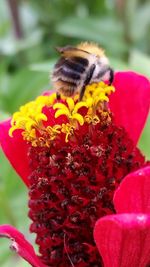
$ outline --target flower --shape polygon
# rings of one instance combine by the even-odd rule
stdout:
[[[38,259],[32,250],[32,256],[46,266],[60,266],[67,267],[71,265],[76,267],[97,266],[102,266],[102,262],[95,244],[93,236],[93,229],[97,220],[103,216],[114,213],[113,196],[115,191],[124,177],[131,172],[148,165],[144,157],[136,146],[149,110],[150,98],[150,82],[144,77],[132,72],[120,73],[115,74],[114,87],[103,83],[88,85],[82,102],[78,102],[78,94],[71,98],[62,98],[58,101],[55,94],[46,94],[23,106],[14,114],[10,124],[10,120],[0,124],[0,139],[1,145],[6,155],[29,189],[29,216],[32,221],[30,231],[36,233],[36,242],[39,247],[40,255]],[[4,231],[5,235],[14,239],[17,244],[17,251],[22,256],[20,252],[22,245],[14,228],[10,233],[8,225]],[[41,266],[34,262],[25,254],[24,258],[34,266]],[[25,249],[28,241],[23,241]]]
[[[143,267],[150,266],[150,196],[149,192],[150,188],[150,167],[146,167],[128,175],[124,179],[116,191],[114,195],[114,206],[117,212],[117,215],[112,215],[106,216],[98,220],[96,223],[94,231],[95,240],[100,253],[103,259],[104,265],[106,267]]]

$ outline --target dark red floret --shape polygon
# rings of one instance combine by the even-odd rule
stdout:
[[[54,267],[68,267],[72,266],[79,267],[99,267],[103,266],[102,262],[94,241],[93,234],[93,228],[97,219],[105,215],[115,213],[112,200],[114,192],[123,178],[129,173],[145,165],[145,159],[137,147],[136,149],[124,129],[116,126],[113,122],[105,124],[100,123],[95,126],[85,125],[78,129],[75,133],[74,138],[70,138],[68,144],[58,137],[49,148],[43,147],[30,147],[28,155],[32,172],[29,178],[30,183],[29,190],[29,216],[32,221],[30,230],[37,234],[36,242],[39,246],[42,261],[49,266]]]

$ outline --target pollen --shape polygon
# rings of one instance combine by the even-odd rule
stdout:
[[[33,101],[30,102],[25,105],[20,107],[19,111],[14,113],[11,123],[11,127],[9,131],[9,136],[13,137],[14,132],[21,129],[22,133],[23,139],[32,144],[33,147],[39,146],[43,146],[50,147],[53,141],[61,136],[64,140],[67,143],[72,136],[75,135],[75,131],[81,130],[84,125],[90,126],[90,124],[94,126],[99,123],[104,123],[105,119],[109,117],[109,110],[107,104],[109,101],[109,95],[115,91],[114,87],[108,85],[103,82],[94,83],[86,87],[85,93],[83,101],[79,101],[79,94],[75,95],[73,98],[69,97],[62,97],[58,101],[55,92],[50,95],[43,95],[38,97]],[[108,124],[108,119],[106,120]]]

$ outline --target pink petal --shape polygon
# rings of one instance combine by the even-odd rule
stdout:
[[[118,125],[124,126],[128,133],[130,137],[134,142],[136,144],[138,141],[143,128],[144,127],[149,110],[150,104],[150,81],[143,76],[130,71],[128,72],[118,72],[115,74],[114,85],[116,89],[115,93],[111,95],[110,100],[110,108],[115,116],[115,120]]]
[[[47,90],[43,92],[42,95],[47,96],[48,96],[56,92],[55,90]]]
[[[28,181],[27,177],[28,177],[30,173],[28,160],[27,157],[28,144],[24,141],[23,140],[21,135],[19,131],[15,131],[12,139],[8,134],[8,133],[10,126],[10,119],[1,123],[0,124],[0,144],[6,156],[12,165],[13,167],[20,176],[26,185],[28,185]]]
[[[114,195],[114,205],[117,212],[118,213],[124,213],[128,212],[128,213],[132,212],[143,213],[150,213],[150,166],[149,166],[132,173],[131,173],[125,177],[116,191]]]
[[[99,251],[102,257],[105,267],[148,267],[147,264],[150,264],[150,216],[142,214],[122,214],[118,215],[114,215],[106,216],[97,221],[94,231],[94,237]]]
[[[10,249],[11,247],[11,249],[16,251],[17,253],[34,267],[46,267],[40,260],[36,254],[32,246],[25,238],[23,234],[13,227],[9,225],[4,225],[0,226],[0,237],[3,237],[10,238],[12,242]]]

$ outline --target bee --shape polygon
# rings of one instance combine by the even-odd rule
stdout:
[[[66,96],[72,96],[76,93],[79,93],[79,100],[81,101],[84,95],[85,89],[88,84],[95,83],[102,81],[108,81],[110,85],[113,81],[114,75],[113,69],[109,65],[108,59],[105,55],[104,50],[96,44],[92,43],[84,42],[75,47],[72,46],[58,47],[56,49],[60,54],[61,56],[57,63],[55,64],[54,69],[52,76],[52,81],[55,88],[57,92],[57,98],[59,99],[61,93]]]

